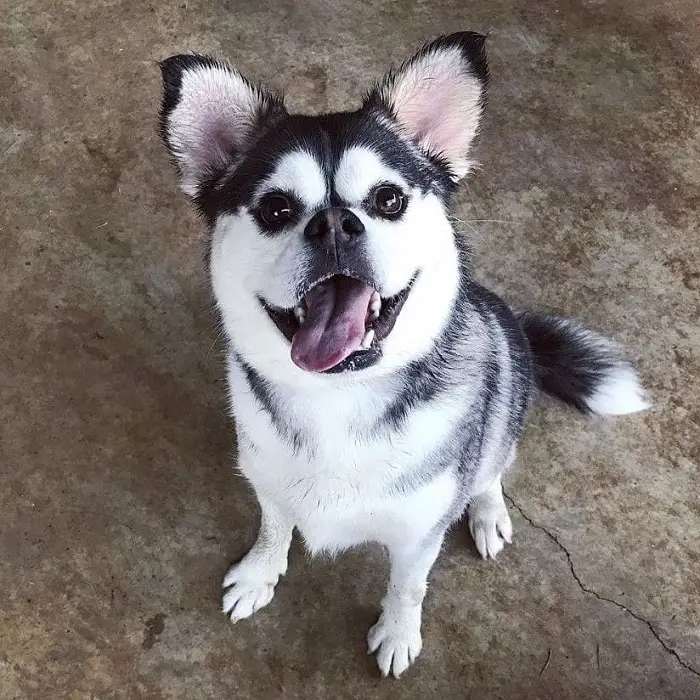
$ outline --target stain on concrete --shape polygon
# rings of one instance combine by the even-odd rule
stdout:
[[[144,634],[142,644],[142,648],[148,650],[152,649],[159,637],[163,632],[165,628],[165,621],[168,616],[162,613],[158,613],[144,622]]]

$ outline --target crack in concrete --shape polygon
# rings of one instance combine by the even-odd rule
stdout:
[[[674,648],[664,641],[650,621],[618,601],[601,595],[584,584],[576,571],[569,551],[553,533],[545,527],[536,523],[529,517],[515,500],[504,491],[504,498],[516,509],[529,525],[544,532],[556,545],[565,556],[567,560],[572,576],[582,591],[593,596],[599,600],[613,605],[626,613],[636,620],[643,623],[650,631],[666,652],[673,656],[680,665],[700,678],[700,671],[684,660]]]

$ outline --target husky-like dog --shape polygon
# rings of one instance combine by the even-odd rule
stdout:
[[[240,471],[254,487],[262,512],[258,541],[224,576],[223,611],[236,623],[271,602],[278,578],[285,573],[293,528],[297,528],[310,552],[336,552],[369,541],[384,544],[390,555],[390,578],[378,622],[369,630],[368,643],[383,675],[401,675],[421,651],[421,612],[427,578],[448,528],[466,514],[479,554],[493,558],[512,537],[512,528],[502,492],[501,475],[513,462],[525,415],[537,387],[589,414],[624,414],[647,407],[635,373],[612,342],[570,320],[531,312],[517,313],[471,278],[468,241],[450,225],[449,198],[471,167],[470,149],[480,123],[488,77],[483,35],[458,33],[433,41],[371,89],[357,111],[314,116],[289,115],[281,97],[249,81],[223,61],[200,55],[176,55],[163,62],[162,136],[180,171],[182,189],[193,199],[212,233],[208,258],[214,293],[226,333],[231,407],[237,429]]]

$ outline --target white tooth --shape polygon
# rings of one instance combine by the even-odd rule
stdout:
[[[373,341],[375,334],[375,330],[371,329],[366,332],[361,343],[361,348],[366,350],[370,348]]]
[[[379,317],[381,309],[381,298],[378,292],[375,291],[372,295],[369,306],[370,314],[371,318],[375,319]]]
[[[300,305],[294,308],[294,314],[297,320],[300,324],[304,324],[306,314],[305,309]]]

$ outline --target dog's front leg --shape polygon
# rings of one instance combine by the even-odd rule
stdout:
[[[275,586],[281,575],[286,574],[288,554],[292,536],[293,524],[271,501],[259,497],[261,512],[261,524],[257,540],[254,545],[240,561],[229,568],[224,579],[223,611],[234,623],[253,614],[272,600]]]
[[[382,602],[382,611],[377,622],[368,632],[368,653],[376,653],[377,662],[383,676],[388,676],[390,672],[396,678],[412,664],[418,656],[422,648],[421,627],[422,604],[427,588],[427,577],[438,555],[444,536],[443,530],[417,542],[407,543],[389,549],[391,566],[388,590]]]

